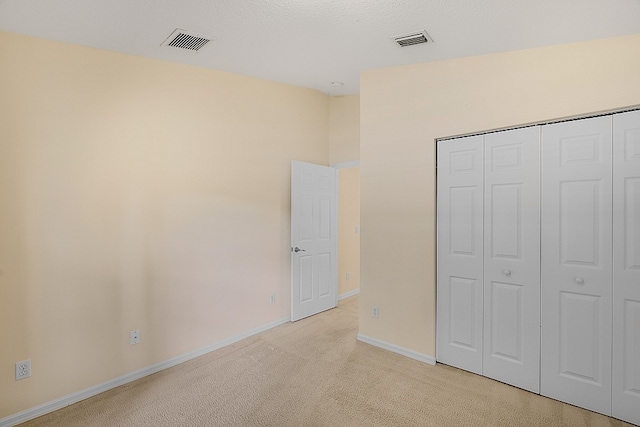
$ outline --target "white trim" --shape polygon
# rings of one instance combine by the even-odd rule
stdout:
[[[436,366],[436,360],[434,357],[408,349],[390,343],[366,336],[362,334],[357,334],[357,340],[376,347],[384,349],[415,360],[432,365]]]
[[[167,360],[159,363],[124,375],[90,387],[85,389],[51,401],[1,419],[0,420],[0,427],[10,427],[49,413],[117,387],[131,382],[193,359],[232,344],[249,337],[260,333],[281,325],[290,321],[290,317],[288,316],[219,342]]]
[[[357,161],[352,161],[339,163],[331,165],[330,166],[336,169],[346,168],[355,167],[359,167],[360,165],[360,160],[355,160]]]
[[[338,296],[338,301],[354,296],[359,294],[360,290],[359,288],[339,295]]]
[[[470,136],[482,135],[523,128],[537,126],[541,126],[568,121],[580,120],[623,113],[640,110],[640,105],[636,105],[621,108],[581,114],[552,119],[544,121],[525,123],[517,125],[474,132],[471,133],[454,135],[436,138],[436,142],[462,138]]]

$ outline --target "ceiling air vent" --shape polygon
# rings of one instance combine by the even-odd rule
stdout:
[[[165,41],[161,46],[168,46],[188,50],[197,51],[204,47],[208,43],[214,39],[206,37],[194,33],[190,33],[180,29],[176,29]]]
[[[434,42],[425,31],[418,32],[394,37],[395,42],[401,47],[405,47],[430,42]]]

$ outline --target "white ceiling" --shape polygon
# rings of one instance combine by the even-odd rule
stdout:
[[[640,0],[273,0],[0,0],[0,30],[215,69],[312,88],[331,95],[359,93],[359,73],[363,70],[619,36],[640,33]],[[216,38],[198,53],[160,45],[177,28]],[[425,29],[435,43],[400,48],[393,42],[392,37]],[[344,86],[333,86],[331,82],[343,82]]]

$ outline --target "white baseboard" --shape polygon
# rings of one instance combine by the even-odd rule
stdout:
[[[182,363],[232,344],[241,340],[265,331],[290,321],[290,317],[288,316],[235,336],[213,344],[136,371],[132,372],[116,378],[37,406],[1,419],[0,420],[0,427],[11,427],[70,405],[117,387]]]
[[[357,289],[338,295],[338,301],[348,298],[352,296],[358,295],[360,291],[360,289]]]
[[[357,334],[357,340],[401,355],[418,361],[432,365],[436,366],[436,360],[434,357],[411,350],[390,343],[366,336],[367,335]]]

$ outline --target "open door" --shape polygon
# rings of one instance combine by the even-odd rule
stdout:
[[[296,161],[292,161],[291,176],[291,265],[292,299],[291,320],[295,321],[337,306],[337,201],[336,170],[330,167]]]

